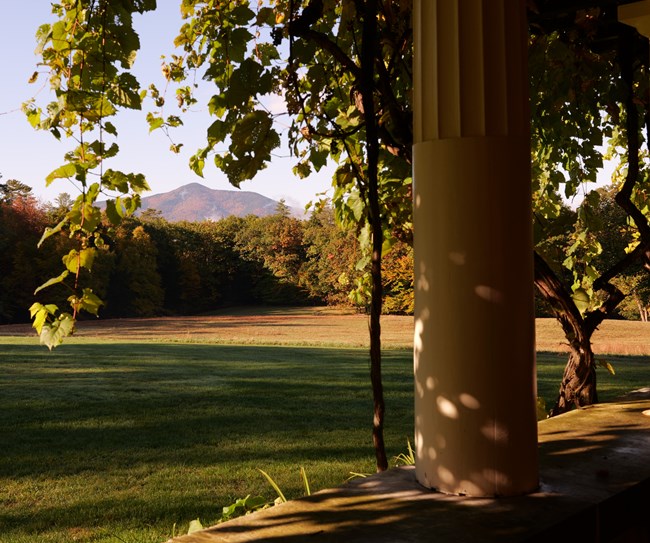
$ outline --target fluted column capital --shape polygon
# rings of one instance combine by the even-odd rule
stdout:
[[[415,118],[414,143],[447,138],[486,136],[529,136],[529,113],[527,101],[520,100],[522,95],[528,96],[526,48],[527,32],[525,5],[524,0],[414,0],[415,59],[414,64],[414,109],[421,114]]]

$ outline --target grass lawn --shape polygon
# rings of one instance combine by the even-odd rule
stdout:
[[[121,340],[83,336],[50,353],[26,337],[0,337],[0,543],[66,542],[157,543],[186,530],[189,521],[199,516],[206,525],[220,518],[221,508],[248,494],[276,497],[256,468],[263,469],[272,475],[289,498],[303,494],[298,467],[305,466],[313,490],[340,485],[352,472],[373,472],[374,456],[371,446],[371,399],[368,381],[368,357],[365,348],[339,346],[244,345],[212,344],[208,340],[167,342],[138,339]],[[389,456],[404,452],[413,431],[411,350],[396,340],[395,347],[384,352],[384,376],[387,406],[386,437]],[[616,377],[599,369],[601,401],[611,399],[633,389],[650,385],[649,356],[609,356],[604,357],[617,369]],[[541,351],[538,355],[539,391],[549,404],[553,401],[567,356]]]
[[[373,457],[370,434],[371,404],[367,375],[368,369],[366,350],[188,344],[120,343],[75,343],[50,353],[37,346],[5,341],[0,347],[0,450],[0,542],[6,543],[90,541],[113,542],[161,542],[170,537],[175,523],[179,532],[195,517],[209,524],[220,516],[221,508],[250,493],[276,497],[256,468],[260,468],[272,475],[289,498],[302,494],[299,467],[304,465],[313,490],[340,485],[352,471],[373,472]],[[408,351],[396,350],[385,354],[385,374],[389,411],[387,417],[387,449],[392,456],[405,450],[407,437],[412,435],[411,363]]]

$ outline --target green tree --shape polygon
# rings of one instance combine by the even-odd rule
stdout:
[[[74,204],[74,201],[68,193],[63,192],[56,197],[53,203],[46,205],[50,219],[50,223],[57,224],[64,219],[71,210]]]
[[[356,265],[360,258],[360,252],[359,243],[353,231],[347,230],[340,226],[336,220],[334,212],[329,202],[323,202],[312,214],[304,226],[303,241],[305,248],[305,260],[301,267],[301,278],[304,286],[311,297],[331,305],[350,305],[350,287],[363,275],[363,271],[357,270]]]
[[[595,259],[595,266],[600,270],[610,269],[636,245],[637,230],[624,211],[615,201],[617,191],[615,187],[605,187],[597,190],[599,196],[593,210],[594,217],[599,228],[599,235],[602,251]],[[640,262],[631,266],[612,280],[615,285],[625,296],[616,310],[618,314],[629,319],[639,319],[647,322],[650,308],[650,271]]]
[[[308,295],[301,285],[301,266],[304,259],[305,249],[303,245],[303,226],[301,221],[289,216],[287,207],[281,204],[276,213],[266,217],[247,217],[244,228],[235,234],[235,247],[241,259],[249,264],[248,275],[251,281],[251,295],[257,302],[272,304],[297,304],[306,303]]]
[[[384,262],[384,280],[385,284],[384,293],[384,312],[390,314],[405,314],[412,315],[414,311],[414,277],[413,248],[407,244],[399,241],[386,255]]]
[[[188,70],[204,69],[203,77],[215,85],[215,92],[207,106],[216,119],[208,130],[207,146],[197,152],[190,165],[201,175],[207,157],[224,144],[228,150],[214,154],[214,161],[235,186],[255,175],[271,158],[271,152],[282,143],[278,129],[287,122],[276,123],[276,115],[264,105],[269,97],[283,95],[289,117],[288,142],[297,161],[295,172],[302,177],[322,167],[329,158],[336,162],[334,205],[342,220],[358,228],[371,262],[372,285],[370,318],[371,352],[371,377],[375,407],[373,434],[379,470],[388,467],[383,445],[384,402],[381,381],[380,319],[382,298],[381,261],[384,237],[410,231],[410,206],[404,205],[410,194],[410,164],[412,136],[410,107],[411,63],[410,3],[394,0],[380,3],[376,0],[332,1],[325,7],[322,0],[299,1],[275,0],[266,4],[242,0],[215,8],[211,1],[182,0],[181,11],[187,20],[175,42],[184,49],[184,57],[174,56],[166,71],[171,79],[186,80]],[[150,126],[173,126],[177,119],[151,115]],[[176,95],[185,107],[193,101],[189,87],[180,87]],[[153,97],[161,99],[157,89]],[[395,205],[385,204],[405,200]]]
[[[161,285],[161,280],[156,267],[156,260],[157,250],[150,237],[141,225],[137,225],[132,230],[122,229],[123,237],[119,238],[116,249],[116,261],[110,283],[109,298],[114,306],[109,308],[114,315],[121,316],[152,317],[160,314],[163,306],[164,294]]]
[[[598,257],[602,253],[601,234],[594,211],[599,204],[599,192],[590,192],[579,207],[575,224],[568,234],[569,243],[554,264],[552,254],[538,250],[535,254],[535,281],[539,291],[548,303],[563,328],[570,350],[557,401],[550,414],[559,414],[575,406],[587,405],[597,401],[596,376],[596,360],[591,347],[591,336],[603,319],[612,313],[625,297],[614,280],[636,263],[643,261],[650,266],[650,230],[642,202],[647,191],[639,184],[640,115],[648,122],[647,69],[647,40],[630,28],[619,24],[615,38],[603,44],[598,35],[608,24],[603,12],[575,13],[575,19],[554,19],[537,10],[531,17],[530,65],[533,114],[533,184],[535,216],[545,226],[561,218],[561,190],[567,198],[574,197],[586,183],[595,182],[603,161],[602,145],[604,138],[615,149],[627,173],[618,185],[615,200],[635,226],[637,237],[635,246],[602,269],[598,269]],[[563,273],[557,271],[561,265],[571,274],[568,282],[563,281]]]
[[[12,203],[17,198],[29,198],[33,196],[31,187],[15,179],[11,179],[4,183],[0,183],[0,202],[5,203]],[[0,174],[0,180],[2,177]]]
[[[186,21],[175,43],[184,50],[163,68],[169,79],[184,82],[191,71],[201,70],[203,78],[216,86],[207,108],[216,119],[207,131],[207,146],[196,153],[190,166],[201,175],[207,156],[225,145],[227,150],[214,154],[215,163],[235,186],[252,177],[271,160],[271,151],[281,144],[279,127],[288,125],[266,106],[268,98],[283,97],[289,117],[287,139],[297,161],[295,172],[303,176],[321,168],[330,157],[338,164],[334,202],[340,217],[357,226],[371,262],[372,284],[370,327],[371,341],[371,376],[375,400],[373,436],[378,456],[378,469],[386,469],[387,461],[383,447],[383,395],[381,383],[380,317],[381,311],[381,259],[385,236],[409,232],[410,206],[386,204],[410,198],[411,117],[410,112],[411,52],[410,3],[396,0],[380,3],[376,0],[332,1],[325,7],[322,1],[273,0],[267,4],[242,0],[217,5],[211,1],[181,0],[181,12]],[[140,108],[139,84],[129,71],[139,44],[132,25],[132,15],[155,8],[155,0],[76,0],[52,5],[57,21],[40,29],[37,37],[44,67],[49,68],[49,82],[59,98],[44,110],[31,102],[24,107],[33,126],[51,131],[56,137],[75,135],[80,145],[66,156],[66,163],[51,173],[47,183],[62,177],[76,179],[81,189],[74,208],[54,230],[69,229],[80,245],[68,254],[65,271],[44,286],[74,278],[72,287],[77,291],[81,267],[91,267],[95,244],[104,242],[97,233],[99,214],[94,202],[100,191],[136,192],[136,196],[118,197],[108,202],[107,214],[114,224],[138,206],[137,193],[147,187],[142,177],[103,169],[103,162],[118,153],[117,144],[106,145],[105,138],[117,134],[108,118],[120,108]],[[100,300],[84,289],[71,297],[72,314],[59,314],[58,307],[35,305],[31,310],[43,341],[52,347],[73,329],[74,318],[81,308],[95,313]],[[182,122],[177,115],[163,117],[153,113],[148,116],[151,129],[168,130]],[[190,86],[178,87],[176,97],[183,110],[195,102]],[[159,108],[165,103],[165,95],[152,87],[150,94]],[[98,132],[99,139],[85,140]]]

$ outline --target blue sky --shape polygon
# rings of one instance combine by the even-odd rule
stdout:
[[[52,20],[49,0],[29,0],[25,2],[4,2],[0,22],[0,71],[3,75],[3,83],[0,87],[0,170],[3,182],[14,178],[31,186],[35,194],[44,201],[52,200],[63,191],[76,197],[76,188],[64,179],[56,181],[46,189],[44,180],[47,174],[62,164],[64,154],[73,148],[74,141],[58,141],[48,133],[33,130],[20,110],[21,103],[35,95],[40,106],[48,102],[49,92],[44,77],[31,86],[27,81],[36,68],[35,43],[34,35],[39,25]],[[147,108],[152,107],[149,101],[142,112],[121,112],[114,123],[119,132],[120,155],[108,166],[127,172],[144,173],[152,189],[151,194],[165,192],[191,182],[198,182],[215,189],[234,189],[212,163],[206,166],[203,179],[195,175],[187,166],[189,156],[202,145],[205,131],[211,120],[201,103],[184,119],[186,125],[174,134],[175,141],[185,143],[181,155],[170,153],[168,139],[159,131],[150,134],[145,119]],[[160,71],[161,55],[174,53],[172,42],[181,23],[178,11],[179,0],[159,0],[157,11],[139,16],[135,23],[143,45],[134,68],[143,88],[153,81],[160,89],[164,86]],[[276,199],[284,198],[290,205],[301,207],[330,187],[331,169],[302,181],[291,174],[293,160],[287,157],[288,151],[283,147],[270,165],[252,181],[244,182],[240,187]]]

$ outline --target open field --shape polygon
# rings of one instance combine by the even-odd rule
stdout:
[[[0,327],[0,483],[0,543],[54,542],[157,543],[185,530],[190,520],[199,517],[208,524],[219,518],[222,507],[249,494],[274,498],[274,493],[255,468],[269,472],[290,498],[302,494],[299,467],[305,466],[313,490],[341,484],[353,472],[373,472],[373,453],[370,440],[371,408],[367,351],[367,319],[363,316],[327,310],[280,309],[261,311],[240,311],[206,317],[82,322],[77,337],[51,353],[39,346],[28,327]],[[384,373],[387,406],[386,437],[389,456],[405,451],[407,438],[412,437],[411,317],[391,317],[383,320],[385,352]],[[595,341],[603,349],[622,353],[604,356],[618,371],[615,377],[599,369],[601,399],[605,401],[650,383],[650,326],[643,323],[606,322]],[[566,355],[553,353],[561,348],[562,339],[553,321],[538,321],[538,392],[552,403],[562,372]]]
[[[171,317],[139,319],[88,320],[79,323],[76,338],[114,339],[143,341],[204,342],[224,344],[249,344],[368,347],[368,321],[366,316],[347,310],[328,308],[240,308],[233,310],[226,310],[214,314],[179,318]],[[650,355],[650,322],[606,320],[594,336],[594,348],[597,353],[610,354]],[[392,315],[382,317],[382,341],[385,348],[411,348],[413,341],[413,317]],[[563,352],[567,350],[561,329],[555,319],[536,319],[537,352]],[[0,336],[34,336],[33,329],[27,324],[21,325],[0,326]]]

